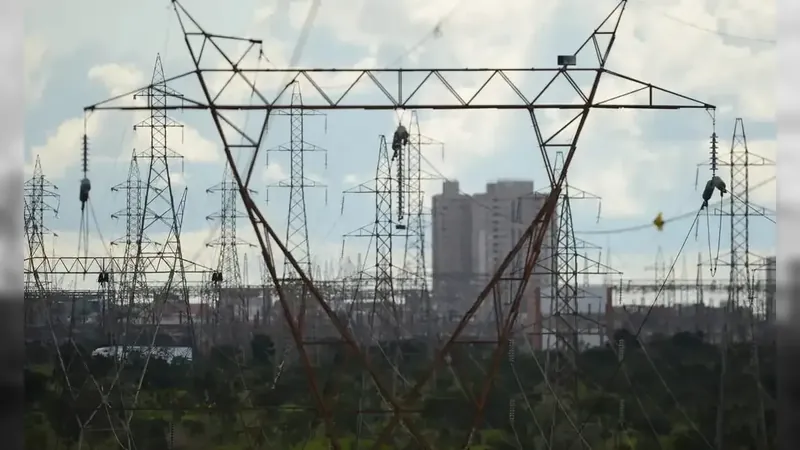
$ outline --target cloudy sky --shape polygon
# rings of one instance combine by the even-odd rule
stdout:
[[[145,150],[149,136],[131,127],[143,117],[123,112],[96,112],[86,119],[82,107],[148,84],[156,55],[161,55],[167,77],[193,69],[176,18],[168,0],[145,0],[131,4],[93,0],[67,3],[53,0],[26,1],[26,83],[25,164],[29,172],[37,155],[46,174],[62,193],[59,216],[48,224],[58,235],[51,244],[60,255],[78,252],[80,141],[85,128],[89,137],[93,205],[100,227],[91,226],[89,252],[104,255],[106,242],[124,234],[124,222],[111,219],[111,214],[125,207],[124,195],[110,190],[125,179],[132,150]],[[297,67],[379,68],[389,65],[417,68],[509,67],[554,66],[557,54],[572,53],[616,4],[616,0],[506,0],[502,9],[477,0],[424,1],[420,0],[322,0]],[[727,159],[735,117],[743,117],[751,153],[775,160],[775,3],[755,0],[630,0],[607,68],[718,106],[717,129],[723,158]],[[599,222],[597,201],[574,202],[575,226],[581,237],[610,250],[612,266],[630,278],[653,278],[644,267],[652,264],[660,247],[668,264],[673,259],[689,229],[691,219],[669,223],[663,231],[603,232],[648,223],[660,211],[668,218],[698,209],[701,189],[709,171],[697,165],[708,160],[711,119],[701,110],[669,111],[592,111],[571,170],[570,184],[602,198]],[[305,139],[329,152],[306,157],[306,176],[328,187],[309,190],[306,196],[312,252],[320,265],[339,260],[343,234],[372,222],[374,202],[366,196],[348,196],[342,210],[342,190],[374,177],[378,134],[392,134],[398,114],[391,112],[329,112],[326,117],[307,118]],[[480,192],[486,183],[500,178],[533,179],[538,188],[547,183],[529,119],[524,113],[489,111],[447,112],[420,112],[421,133],[446,145],[426,148],[426,172],[459,179],[464,192]],[[205,219],[219,208],[219,197],[205,191],[221,181],[224,167],[219,140],[207,112],[185,111],[171,115],[185,126],[170,133],[168,146],[185,157],[184,163],[173,166],[175,190],[188,189],[183,241],[185,256],[213,266],[215,253],[204,245],[219,227]],[[183,4],[208,32],[263,39],[265,60],[248,59],[249,66],[287,66],[312,2],[301,0],[240,0],[225,7],[212,0],[184,0]],[[285,230],[288,191],[266,187],[288,176],[288,155],[275,152],[258,164],[260,174],[253,187],[266,210],[278,230]],[[697,238],[692,233],[677,270],[693,277],[698,253],[708,260],[709,231],[704,215]],[[751,168],[752,200],[769,209],[775,205],[774,168]],[[773,253],[775,225],[761,217],[751,220],[751,248],[760,255]],[[278,118],[271,124],[267,148],[289,140],[289,120]],[[348,239],[344,252],[353,260],[368,253],[368,242]],[[173,86],[175,90],[199,99],[196,78]],[[340,76],[316,80],[336,94],[348,80]],[[248,104],[250,92],[234,87],[224,101]],[[553,128],[565,119],[563,114],[542,113],[543,126]],[[712,253],[716,253],[719,220],[711,217]],[[259,80],[265,92],[273,91],[282,80]],[[727,223],[722,224],[722,255],[730,240]],[[249,277],[257,277],[256,255],[250,255]],[[426,183],[428,196],[440,191],[440,181]],[[240,236],[252,238],[247,221],[240,221]],[[536,80],[514,80],[533,91]],[[304,89],[306,103],[315,101],[310,90]],[[474,80],[454,80],[466,89]],[[431,100],[443,94],[425,93]]]

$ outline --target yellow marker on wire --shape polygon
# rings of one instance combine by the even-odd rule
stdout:
[[[663,219],[663,215],[660,211],[657,216],[655,218],[652,223],[656,227],[658,231],[663,231],[663,226],[664,228],[665,220]]]

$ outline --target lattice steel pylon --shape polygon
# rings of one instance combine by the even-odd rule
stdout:
[[[432,336],[434,320],[426,266],[426,246],[425,235],[426,213],[424,205],[425,193],[422,186],[423,180],[432,179],[422,170],[423,146],[442,144],[421,134],[418,113],[412,110],[407,129],[409,133],[408,145],[403,155],[406,169],[402,176],[406,178],[403,191],[398,194],[406,202],[405,229],[402,233],[405,237],[405,247],[404,251],[402,289],[404,300],[403,308],[407,329],[414,335]]]
[[[204,30],[177,0],[173,4],[194,66],[192,70],[170,79],[196,78],[202,88],[202,99],[180,98],[180,103],[170,104],[167,109],[201,110],[210,112],[236,180],[265,261],[276,289],[285,321],[291,329],[308,377],[311,396],[323,422],[327,438],[334,449],[341,449],[331,409],[318,389],[319,384],[286,295],[282,290],[271,252],[280,252],[290,263],[353,355],[357,357],[380,395],[391,407],[391,417],[381,431],[376,430],[372,448],[379,448],[395,435],[398,425],[402,425],[420,448],[430,449],[429,438],[423,436],[410,406],[424,395],[424,389],[488,296],[521,251],[524,255],[525,265],[519,286],[511,304],[498,321],[499,337],[491,353],[480,392],[475,399],[474,416],[463,446],[470,445],[476,430],[483,426],[483,414],[500,363],[506,353],[509,337],[518,317],[524,292],[537,261],[586,120],[593,109],[715,109],[710,105],[605,68],[627,1],[622,0],[573,54],[559,56],[556,68],[462,69],[248,69],[241,63],[249,52],[263,44],[258,40],[216,35]],[[307,110],[371,110],[396,111],[400,109],[511,109],[527,111],[534,126],[534,133],[547,169],[551,191],[541,211],[531,222],[476,300],[466,311],[450,336],[437,351],[432,364],[402,396],[402,401],[394,396],[379,367],[367,357],[352,332],[331,307],[245,189],[252,182],[264,133],[272,113],[296,107],[282,98],[288,87],[282,84],[275,95],[255,87],[251,75],[259,72],[282,76],[292,80],[307,80],[320,99],[301,106]],[[460,92],[453,80],[447,80],[450,73],[486,76],[475,85],[486,86],[491,79],[516,93],[493,101],[480,97],[482,87],[477,92]],[[224,96],[207,81],[213,73],[223,73],[248,85],[259,104],[243,105]],[[243,110],[257,111],[263,113],[263,125],[257,135],[223,124],[232,123],[231,112]],[[571,110],[574,114],[551,134],[537,118],[537,109]],[[352,75],[357,79],[341,94],[335,94],[314,79],[320,73],[335,73],[345,76]],[[519,85],[504,74],[533,74],[538,73],[550,74],[549,80],[535,88]],[[557,79],[568,84],[569,100],[549,101],[542,94],[551,93]],[[613,78],[623,86],[623,92],[615,95],[597,94],[602,78]],[[143,110],[148,108],[116,105],[111,100],[86,107],[86,111],[109,110]],[[441,83],[452,88],[438,96],[419,99],[422,86]],[[239,55],[229,55],[215,41],[239,41],[244,49]],[[566,153],[563,169],[558,173],[552,172],[551,153],[557,149]],[[250,149],[254,157],[244,165],[236,165],[233,149]],[[211,52],[224,56],[224,68],[205,69]],[[371,84],[379,100],[364,101],[361,88]],[[579,56],[591,54],[597,63],[575,68]],[[396,86],[383,82],[374,73],[392,74]],[[234,136],[245,137],[245,145],[233,144]],[[589,80],[579,84],[580,74],[588,75]]]
[[[537,272],[549,275],[543,281],[547,281],[542,290],[541,301],[548,304],[550,319],[557,323],[551,325],[555,340],[545,347],[561,348],[565,345],[574,351],[580,348],[578,340],[581,333],[586,330],[578,324],[586,320],[585,312],[579,303],[583,299],[589,298],[588,293],[579,286],[579,277],[620,275],[620,272],[588,256],[585,252],[591,250],[600,251],[599,247],[574,236],[572,202],[589,200],[598,202],[598,220],[599,216],[601,197],[571,185],[566,179],[558,205],[558,217],[553,219],[545,248],[538,264]],[[557,173],[561,171],[564,164],[564,153],[557,150],[553,163],[553,171]],[[569,334],[568,339],[558,333],[560,329]],[[536,195],[541,195],[548,190],[541,190]]]
[[[540,274],[541,283],[539,300],[542,313],[542,340],[543,348],[556,350],[554,359],[548,358],[545,363],[545,370],[554,397],[565,404],[581,402],[580,395],[577,356],[595,336],[601,345],[608,333],[602,318],[604,309],[589,310],[591,303],[603,303],[609,299],[597,299],[579,285],[580,277],[612,275],[621,274],[583,252],[600,248],[575,237],[573,222],[572,201],[598,201],[598,219],[600,210],[600,197],[589,192],[573,186],[565,179],[562,191],[558,199],[557,214],[549,225],[545,239],[549,241],[544,247],[535,271]],[[579,437],[568,436],[574,432],[569,423],[578,421],[577,416],[559,420],[558,407],[554,406],[552,419],[548,425],[548,440],[552,446],[562,446],[568,444],[557,440],[557,435],[560,439],[575,440]],[[565,161],[563,152],[557,150],[552,161],[552,173],[561,173]],[[568,416],[576,415],[568,406],[563,413]]]
[[[402,155],[397,152],[397,158],[390,157],[386,137],[380,134],[375,178],[345,191],[344,194],[369,194],[374,196],[374,222],[345,235],[345,239],[351,237],[368,238],[374,254],[374,266],[365,270],[359,280],[369,280],[373,293],[365,299],[363,294],[357,294],[350,312],[350,326],[366,352],[371,353],[370,349],[377,349],[380,354],[371,356],[377,360],[384,359],[392,368],[389,392],[392,396],[396,395],[402,375],[399,368],[400,352],[399,341],[407,336],[405,325],[404,306],[399,300],[398,287],[403,285],[407,278],[402,267],[395,267],[393,258],[394,242],[405,230],[405,220],[399,218],[401,210],[393,211],[394,204],[403,202],[404,191],[397,192],[393,188],[396,182],[393,170],[401,166]],[[378,391],[376,395],[371,395],[369,377],[362,375],[360,379],[359,410],[376,409],[390,405],[385,394]],[[359,412],[357,419],[357,438],[363,439],[366,430],[379,422]],[[384,346],[389,342],[393,343],[387,354]],[[398,171],[401,176],[405,176],[405,171]],[[410,145],[405,145],[404,153]]]
[[[653,272],[653,278],[654,286],[659,286],[664,285],[662,299],[657,306],[664,306],[671,307],[675,305],[676,290],[674,289],[675,281],[675,270],[669,271],[664,253],[662,247],[658,245],[653,265],[645,267],[645,270],[649,270]]]
[[[150,142],[147,149],[135,152],[135,159],[146,167],[141,197],[141,215],[137,237],[133,268],[140,268],[145,259],[160,258],[170,267],[162,292],[154,292],[149,317],[140,319],[153,324],[159,323],[166,309],[170,307],[183,311],[180,321],[189,326],[189,333],[193,348],[196,344],[180,237],[187,191],[178,199],[173,191],[170,167],[170,160],[183,161],[183,157],[168,147],[168,129],[183,127],[167,115],[167,98],[181,96],[166,85],[160,54],[155,62],[151,85],[136,91],[133,98],[145,98],[150,116],[134,126],[134,130],[148,129]],[[136,297],[135,289],[128,294],[128,308],[123,339],[127,339],[127,331]],[[130,285],[135,287],[143,284],[145,273],[140,270],[134,270]],[[159,233],[164,235],[162,242],[157,242],[155,238]],[[145,241],[143,236],[149,236],[149,240]]]
[[[306,188],[326,188],[323,184],[308,177],[305,172],[305,154],[322,153],[326,157],[325,161],[327,167],[327,150],[306,141],[305,134],[305,116],[322,115],[315,111],[307,111],[302,108],[303,100],[299,82],[292,82],[291,87],[291,108],[288,113],[290,125],[289,142],[266,151],[268,156],[273,152],[285,152],[289,154],[290,176],[288,180],[281,180],[269,187],[289,188],[287,221],[285,239],[285,243],[305,272],[312,276],[312,259],[308,234],[306,195]],[[283,267],[282,284],[292,290],[294,310],[298,315],[298,322],[303,332],[307,331],[304,326],[309,294],[291,263],[285,259]],[[313,321],[317,320],[316,313]]]
[[[288,180],[281,180],[269,187],[287,188],[289,192],[285,242],[304,272],[313,278],[312,271],[312,259],[308,234],[306,195],[306,188],[325,188],[324,185],[305,175],[305,158],[307,153],[320,153],[327,155],[326,150],[306,141],[305,132],[305,116],[321,115],[315,111],[307,111],[302,108],[303,100],[299,83],[291,82],[291,108],[288,112],[290,129],[289,142],[267,151],[267,163],[269,164],[269,154],[275,152],[284,152],[289,154],[290,175]],[[290,261],[285,259],[280,284],[289,294],[291,311],[297,318],[298,330],[306,338],[310,330],[312,335],[316,332],[319,319],[318,308],[311,308],[311,323],[306,323],[310,293]],[[279,342],[282,347],[282,357],[277,360],[278,366],[273,384],[275,384],[281,375],[290,353],[290,344]]]
[[[714,210],[714,215],[728,216],[730,228],[730,253],[728,257],[729,278],[727,298],[721,341],[721,368],[717,414],[716,445],[719,450],[730,447],[731,443],[723,442],[725,417],[727,370],[728,348],[733,336],[739,342],[752,342],[751,361],[753,365],[755,394],[760,410],[760,420],[757,426],[759,437],[760,450],[767,450],[769,439],[767,433],[763,394],[760,377],[760,366],[756,328],[765,311],[765,297],[763,292],[756,292],[752,267],[750,243],[750,222],[753,217],[765,217],[771,214],[766,209],[751,202],[749,193],[750,171],[751,167],[774,166],[774,162],[749,151],[743,118],[736,118],[733,130],[728,162],[718,161],[717,166],[729,168],[728,204]]]
[[[147,294],[146,278],[142,277],[136,278],[134,274],[142,271],[141,259],[138,265],[136,256],[139,245],[146,246],[151,244],[148,237],[142,233],[141,224],[143,218],[142,200],[143,184],[135,151],[132,155],[127,176],[125,181],[111,188],[111,192],[125,192],[125,209],[116,212],[111,215],[112,219],[125,219],[125,235],[111,242],[112,247],[123,246],[123,260],[121,272],[117,274],[116,286],[117,300],[115,306],[122,307],[130,296],[144,298]],[[138,281],[138,286],[133,285],[134,279]]]
[[[207,220],[219,223],[220,233],[218,237],[205,245],[217,249],[217,259],[216,270],[212,275],[211,282],[217,287],[217,300],[211,311],[216,338],[221,338],[220,334],[224,329],[226,338],[230,334],[230,339],[234,341],[238,340],[234,333],[241,328],[240,324],[250,322],[250,306],[243,290],[245,286],[242,270],[240,264],[239,247],[254,247],[253,244],[239,238],[237,234],[237,222],[246,216],[238,211],[239,187],[231,177],[229,168],[226,163],[222,182],[206,190],[207,194],[220,194],[220,209],[207,217]]]
[[[750,247],[750,224],[753,218],[772,216],[770,211],[752,202],[750,198],[750,169],[756,167],[773,167],[775,162],[751,152],[748,147],[743,119],[737,118],[735,122],[728,162],[720,161],[718,167],[728,167],[730,174],[729,178],[727,211],[716,209],[713,213],[729,217],[730,237],[730,251],[727,264],[730,268],[729,281],[729,302],[736,316],[744,316],[743,322],[736,324],[736,332],[739,338],[753,338],[750,334],[750,316],[758,318],[764,314],[764,298],[756,298],[752,295],[754,283],[752,269],[752,257],[761,258],[752,253]]]
[[[400,234],[405,223],[396,221],[393,214],[394,194],[398,194],[393,188],[394,177],[392,160],[390,157],[385,136],[380,134],[375,178],[345,191],[344,194],[368,194],[374,196],[374,222],[346,234],[343,238],[368,238],[374,250],[374,265],[365,271],[366,279],[370,280],[373,293],[368,305],[362,304],[363,298],[360,294],[355,309],[361,313],[354,317],[366,318],[366,322],[355,321],[355,327],[362,338],[370,336],[364,340],[368,346],[371,339],[397,339],[403,324],[402,308],[397,301],[395,285],[406,276],[394,265],[393,251],[397,225],[401,225]]]
[[[43,289],[49,289],[55,280],[51,279],[45,242],[45,236],[53,234],[45,222],[45,213],[57,216],[60,203],[60,195],[57,191],[58,187],[48,180],[43,173],[39,156],[37,155],[32,175],[24,184],[24,230],[27,243],[26,252],[28,256],[29,266],[25,275],[24,288],[25,296],[32,299],[25,304],[25,324],[40,324],[47,312],[41,309],[48,307],[40,302],[45,300],[32,298]],[[37,267],[31,265],[35,258],[40,258],[45,263]]]

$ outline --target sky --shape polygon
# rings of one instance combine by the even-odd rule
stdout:
[[[62,193],[58,217],[48,218],[47,226],[57,234],[50,244],[55,255],[70,256],[79,252],[80,207],[77,196],[80,178],[80,142],[85,129],[89,139],[92,204],[99,225],[90,227],[89,254],[106,255],[109,241],[124,235],[124,222],[110,216],[125,207],[124,195],[110,190],[125,180],[132,150],[145,150],[149,136],[131,128],[144,117],[133,113],[98,111],[85,118],[83,107],[149,84],[156,55],[160,53],[167,78],[193,69],[179,26],[168,0],[144,0],[131,5],[95,0],[67,3],[53,0],[26,1],[25,46],[25,167],[29,174],[38,156],[45,174]],[[699,233],[690,233],[691,218],[668,223],[661,233],[651,227],[630,233],[612,231],[649,223],[660,212],[667,218],[697,211],[703,183],[711,176],[707,166],[712,123],[705,111],[594,110],[584,130],[569,177],[570,185],[602,198],[573,202],[574,226],[579,237],[604,248],[586,256],[607,262],[627,278],[650,280],[659,248],[667,264],[676,261],[676,277],[694,278],[698,254],[707,261],[730,246],[730,224],[701,215]],[[616,0],[505,0],[503,9],[477,0],[424,1],[420,0],[323,0],[296,67],[351,68],[478,68],[553,67],[559,54],[571,54],[614,7]],[[722,158],[727,160],[735,117],[744,120],[750,154],[776,160],[776,107],[774,93],[776,66],[774,3],[755,0],[630,0],[607,66],[611,70],[717,106],[716,125]],[[370,258],[367,242],[341,236],[373,221],[375,201],[364,195],[341,195],[344,190],[374,178],[379,134],[391,135],[399,117],[406,121],[409,113],[330,111],[325,116],[306,118],[306,140],[328,151],[306,156],[306,176],[325,188],[308,189],[306,196],[311,252],[318,265],[333,264],[344,254],[353,261]],[[465,193],[479,192],[496,179],[533,179],[538,189],[547,183],[529,117],[525,113],[509,111],[423,111],[419,113],[421,134],[445,145],[425,147],[425,172],[459,180]],[[219,226],[205,218],[220,209],[220,196],[205,191],[222,180],[224,161],[220,140],[206,111],[182,111],[170,116],[185,126],[169,133],[169,147],[184,156],[184,163],[171,167],[175,191],[188,190],[182,240],[185,258],[216,267],[215,249],[205,246]],[[183,5],[208,32],[262,39],[265,61],[248,58],[250,67],[287,67],[311,3],[303,0],[242,0],[222,6],[210,0],[183,0]],[[285,233],[289,190],[271,187],[288,177],[289,163],[286,153],[268,152],[270,160],[258,161],[257,199],[280,234]],[[774,167],[753,167],[750,172],[751,200],[766,208],[775,208]],[[775,224],[757,216],[750,222],[751,251],[762,256],[774,254]],[[272,121],[266,149],[289,141],[289,120],[280,116]],[[224,101],[248,104],[250,91],[233,85]],[[566,115],[550,111],[539,115],[546,129],[561,126]],[[248,256],[248,280],[258,280],[258,255],[243,247]],[[189,96],[199,96],[196,78],[171,87]],[[349,80],[340,75],[317,80],[334,92]],[[240,220],[238,236],[254,243],[249,222]],[[424,183],[428,198],[441,190],[441,179]],[[258,86],[271,93],[282,80],[264,80]],[[313,103],[313,93],[304,85],[304,102]],[[611,82],[600,87],[609,93],[621,87]],[[531,90],[536,80],[514,79]],[[258,119],[242,115],[250,131]],[[457,85],[466,89],[475,81],[460,78]],[[443,93],[425,92],[424,97],[435,101]],[[676,260],[687,232],[690,237]],[[721,266],[716,278],[728,277]]]

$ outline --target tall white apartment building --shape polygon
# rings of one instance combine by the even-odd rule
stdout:
[[[442,193],[433,197],[432,258],[433,295],[438,309],[463,311],[465,307],[472,303],[530,224],[545,202],[546,195],[534,193],[534,182],[508,180],[488,184],[484,193],[469,195],[460,192],[458,181],[448,181],[444,183]],[[529,280],[525,297],[533,295],[537,287],[544,287],[549,280],[549,268],[539,266]],[[512,278],[521,277],[525,252],[521,252],[506,275]],[[552,225],[539,259],[545,265],[553,261],[549,254]],[[509,281],[504,284],[510,289],[504,289],[509,302],[513,283]],[[525,304],[529,306],[533,299],[526,299]],[[523,307],[523,314],[527,314],[528,307]]]

